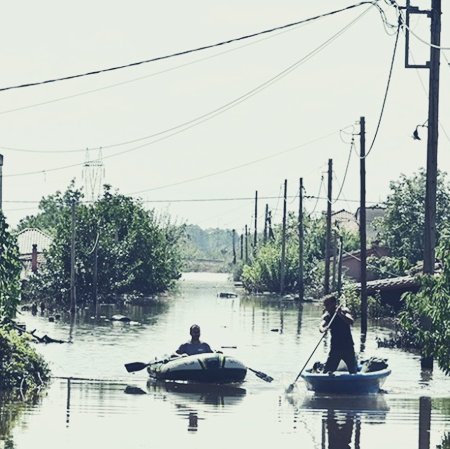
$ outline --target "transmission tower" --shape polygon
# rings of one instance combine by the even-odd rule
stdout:
[[[102,150],[100,147],[98,150],[98,154],[96,159],[90,157],[90,151],[87,147],[86,151],[85,162],[83,165],[83,172],[84,188],[87,201],[96,201],[100,196],[103,183],[105,176],[105,170],[102,158]]]

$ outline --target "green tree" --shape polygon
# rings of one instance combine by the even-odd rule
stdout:
[[[400,314],[400,324],[406,340],[411,341],[427,356],[434,356],[440,367],[446,374],[450,374],[450,229],[447,228],[442,234],[441,240],[437,250],[437,255],[442,262],[443,271],[436,275],[422,275],[421,280],[421,287],[418,293],[408,293],[405,297],[405,308]]]
[[[51,197],[51,202],[45,201],[42,213],[51,219],[48,224],[52,230],[54,239],[46,255],[46,263],[43,268],[29,283],[27,293],[64,303],[68,301],[70,285],[71,209],[72,202],[76,201],[76,276],[77,298],[84,303],[91,301],[93,294],[94,245],[98,240],[98,293],[103,297],[114,294],[136,294],[149,295],[167,290],[180,275],[181,258],[179,247],[184,229],[171,223],[168,218],[158,218],[153,211],[145,210],[141,202],[112,191],[110,186],[105,186],[103,196],[93,204],[82,204],[79,200],[83,195],[71,185],[63,195],[59,192]],[[54,209],[52,202],[58,205],[58,213],[53,216]]]
[[[20,277],[21,265],[19,259],[19,253],[15,237],[8,231],[8,227],[3,214],[0,210],[0,318],[10,318],[14,317],[20,297]]]
[[[423,243],[425,208],[425,195],[426,175],[423,169],[410,177],[402,174],[398,181],[391,182],[390,187],[391,191],[385,202],[386,210],[384,216],[374,220],[374,224],[379,238],[391,251],[393,257],[406,257],[411,264],[423,259]],[[440,172],[438,176],[437,189],[437,202],[436,221],[437,241],[444,225],[450,218],[450,190],[445,173]]]
[[[249,291],[263,291],[278,292],[280,287],[281,249],[281,230],[278,225],[275,229],[275,239],[259,247],[256,256],[250,260],[248,264],[243,266],[242,279],[244,287]],[[304,281],[306,293],[315,297],[320,294],[323,282],[325,246],[326,224],[324,217],[316,218],[306,214],[304,218]],[[291,213],[288,218],[286,238],[285,292],[292,293],[297,291],[299,258],[298,241],[298,225],[297,218]],[[358,246],[359,239],[357,235],[341,230],[344,243],[344,250],[351,251]]]

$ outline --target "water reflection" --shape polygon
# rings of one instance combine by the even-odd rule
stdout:
[[[170,393],[169,398],[175,402],[191,404],[199,402],[217,407],[231,406],[241,401],[246,394],[246,389],[239,386],[232,385],[210,384],[185,383],[179,382],[163,382],[150,380],[146,383],[148,392],[158,397],[163,393]]]

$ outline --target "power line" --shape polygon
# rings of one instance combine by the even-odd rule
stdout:
[[[372,1],[365,1],[319,15],[305,19],[269,29],[235,38],[230,39],[213,44],[203,46],[187,50],[177,52],[167,55],[161,56],[117,66],[62,77],[44,80],[45,81],[32,82],[0,88],[0,92],[10,90],[30,87],[75,79],[99,74],[137,66],[153,62],[164,60],[214,48],[221,46],[248,39],[261,35],[270,33],[299,25],[356,8],[368,4],[374,6],[381,0],[374,0]]]
[[[379,117],[375,133],[368,151],[364,157],[366,158],[371,153],[379,131],[385,107],[391,81],[396,53],[399,36],[402,23],[402,20],[399,16],[399,19],[393,53],[386,87],[383,101]]]
[[[270,79],[262,83],[233,100],[215,109],[188,121],[162,131],[143,137],[119,143],[101,146],[102,150],[110,148],[124,145],[161,136],[153,141],[139,146],[102,157],[104,160],[109,158],[128,153],[159,142],[199,125],[232,108],[252,97],[277,81],[285,77],[299,66],[306,62],[323,49],[348,29],[364,15],[368,12],[369,8],[317,47]],[[32,175],[62,170],[83,165],[81,162],[80,164],[73,164],[42,170],[5,175],[5,177],[10,177]]]
[[[53,103],[58,102],[77,97],[90,94],[120,86],[163,74],[185,67],[192,65],[218,57],[262,42],[285,33],[293,30],[295,28],[289,28],[281,31],[273,35],[266,36],[256,41],[252,42],[211,55],[192,61],[152,73],[139,77],[108,85],[99,88],[88,90],[38,103],[24,106],[2,111],[0,111],[0,115],[16,112]],[[80,152],[85,150],[83,148],[68,150],[36,150],[2,146],[2,148],[14,151],[51,153],[72,152]],[[103,149],[109,147],[103,145]]]

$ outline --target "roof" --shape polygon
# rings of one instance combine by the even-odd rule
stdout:
[[[34,244],[36,244],[38,253],[48,249],[53,239],[49,235],[37,228],[26,228],[18,233],[16,236],[20,255],[29,254],[32,252],[32,248]]]
[[[367,282],[367,291],[369,294],[374,293],[378,291],[386,291],[403,290],[412,291],[418,289],[420,286],[420,281],[418,277],[410,276],[401,276],[403,277],[389,278],[376,280]],[[358,288],[360,288],[360,284],[358,284]]]

